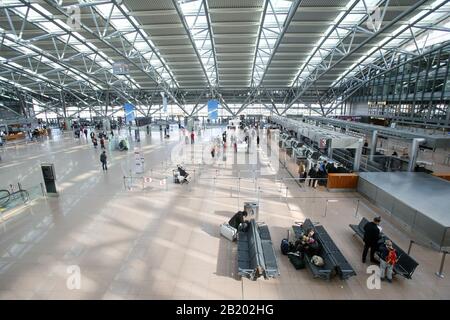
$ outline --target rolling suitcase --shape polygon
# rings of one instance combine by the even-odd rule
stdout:
[[[231,241],[234,241],[236,238],[237,234],[237,230],[231,226],[227,223],[225,223],[220,225],[220,234],[226,238]]]

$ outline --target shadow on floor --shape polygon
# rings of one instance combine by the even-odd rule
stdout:
[[[237,252],[237,242],[232,242],[227,239],[223,237],[220,237],[220,240],[218,252],[218,257],[216,271],[215,275],[227,277],[237,280],[240,280],[240,276],[238,275]]]

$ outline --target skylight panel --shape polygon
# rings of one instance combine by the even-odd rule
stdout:
[[[367,12],[370,11],[378,5],[382,1],[378,0],[352,0],[347,3],[346,12],[340,12],[335,19],[334,22],[337,28],[332,32],[333,27],[328,28],[315,47],[306,62],[301,65],[298,72],[290,86],[301,85],[301,81],[298,80],[308,78],[301,74],[304,73],[308,66],[308,64],[315,64],[311,62],[314,56],[314,53],[321,50],[322,48],[326,48],[330,49],[338,46],[341,40],[339,39],[344,39],[353,31],[341,28],[344,27],[355,26],[360,25],[367,15]],[[329,54],[324,54],[322,59],[326,59]],[[315,63],[316,66],[321,63]]]
[[[117,19],[112,19],[111,22],[115,29],[119,31],[123,31],[134,30],[134,28],[132,24],[125,18],[121,18]]]
[[[212,49],[213,47],[210,31],[208,27],[208,22],[204,5],[204,1],[198,0],[188,2],[178,1],[179,7],[189,29],[195,48],[199,54],[202,65],[205,70],[211,70],[211,73],[206,72],[207,81],[208,81],[210,85],[217,85],[217,76],[215,68],[215,62],[214,53]]]
[[[278,0],[268,0],[269,2],[266,10],[261,18],[263,22],[261,26],[259,39],[256,40],[255,53],[255,64],[253,67],[251,76],[252,78],[252,85],[256,86],[260,85],[271,56],[273,54],[277,41],[293,3],[292,1]]]

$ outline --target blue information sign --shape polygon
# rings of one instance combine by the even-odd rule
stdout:
[[[125,103],[124,106],[125,119],[126,123],[129,123],[130,121],[134,121],[135,117],[134,111],[135,109],[134,105],[129,103]]]
[[[219,104],[217,100],[209,100],[208,103],[208,118],[212,120],[216,120],[218,117],[218,106]]]

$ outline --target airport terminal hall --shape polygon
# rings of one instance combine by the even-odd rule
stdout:
[[[144,300],[148,303],[178,304],[177,314],[207,316],[222,309],[203,309],[202,303],[221,303],[226,313],[243,314],[272,314],[277,303],[338,300],[352,304],[391,300],[425,300],[429,303],[450,300],[450,85],[450,0],[0,0],[0,301],[10,300]]]

